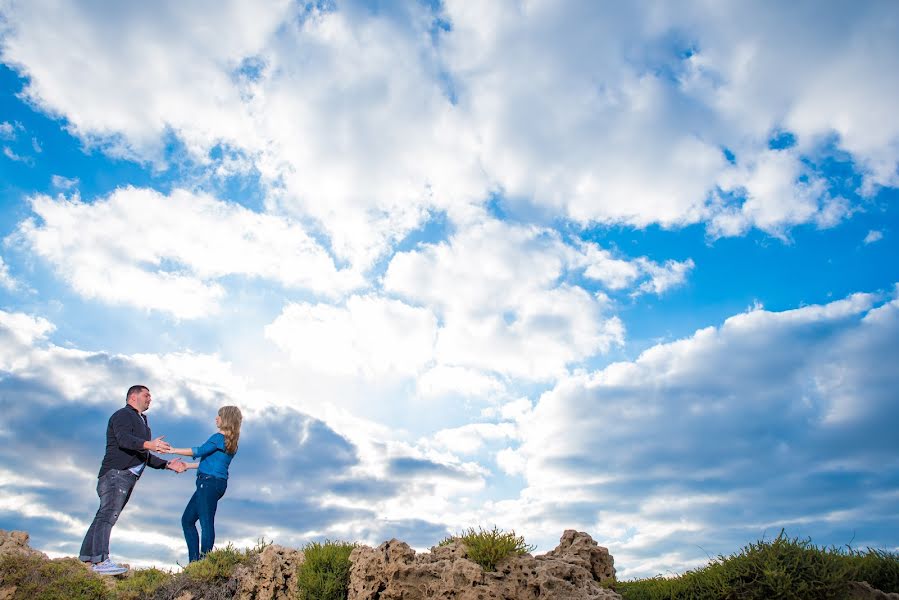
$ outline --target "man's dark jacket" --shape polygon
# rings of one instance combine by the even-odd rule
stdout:
[[[98,476],[102,476],[111,469],[124,470],[145,463],[152,468],[161,469],[165,468],[168,462],[152,454],[143,448],[143,444],[151,439],[151,431],[145,416],[140,413],[130,405],[126,405],[111,416],[108,423],[106,450]]]

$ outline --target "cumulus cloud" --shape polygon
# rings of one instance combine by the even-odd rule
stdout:
[[[8,290],[15,290],[18,286],[18,282],[10,275],[8,266],[1,255],[0,258],[0,285]]]
[[[843,219],[850,211],[847,200],[839,197],[833,199],[828,195],[826,182],[820,177],[808,172],[799,155],[789,150],[769,150],[758,155],[752,164],[736,168],[722,174],[719,188],[726,194],[731,194],[743,199],[736,205],[723,200],[720,210],[710,222],[710,231],[715,235],[731,236],[743,234],[751,227],[756,227],[774,235],[781,236],[792,226],[810,222],[816,223],[820,227],[831,227]]]
[[[67,178],[63,176],[55,174],[51,176],[51,183],[53,187],[64,191],[69,190],[75,187],[79,184],[79,178],[76,177],[72,178]]]
[[[882,231],[878,230],[869,230],[864,239],[863,243],[867,245],[882,240],[884,236]]]
[[[436,345],[436,358],[441,364],[479,369],[527,379],[545,379],[563,372],[568,364],[607,350],[623,340],[623,325],[617,317],[607,315],[607,297],[564,282],[570,264],[581,262],[552,230],[511,225],[488,219],[467,225],[445,242],[423,245],[412,251],[397,253],[391,261],[384,277],[385,290],[434,308],[441,322]]]
[[[2,121],[4,122],[0,122],[0,139],[5,140],[11,140],[15,139],[16,135],[16,131],[19,127],[7,121]]]
[[[455,394],[470,397],[495,397],[501,395],[505,390],[505,386],[502,381],[494,377],[476,370],[459,367],[443,365],[436,365],[419,376],[416,381],[417,390],[422,397],[429,398],[440,397]]]
[[[599,281],[609,290],[619,290],[632,287],[639,281],[634,292],[661,294],[684,283],[690,271],[696,266],[691,258],[684,261],[668,260],[662,265],[645,257],[630,259],[623,257],[617,257],[609,250],[605,249],[594,243],[581,243],[580,248],[582,256],[575,255],[573,259],[574,264],[584,266],[584,276],[589,279]]]
[[[265,335],[290,355],[294,361],[314,370],[337,374],[363,374],[374,376],[392,373],[409,376],[417,373],[433,359],[437,325],[436,318],[429,310],[408,305],[399,301],[369,296],[351,296],[344,307],[321,304],[297,303],[288,305],[277,319],[265,328]]]
[[[345,537],[374,544],[426,523],[418,538],[424,546],[436,542],[448,529],[431,510],[433,503],[449,507],[453,495],[482,488],[485,469],[447,453],[381,438],[375,443],[356,443],[381,430],[372,423],[360,423],[357,430],[343,431],[292,407],[270,403],[265,390],[249,388],[248,382],[233,374],[233,366],[216,356],[193,353],[116,355],[55,346],[48,338],[55,327],[45,319],[27,314],[0,312],[0,405],[5,417],[0,432],[0,491],[0,522],[4,527],[29,530],[34,545],[55,555],[75,555],[97,504],[95,489],[108,415],[124,404],[124,391],[137,381],[150,387],[154,397],[148,416],[153,432],[181,446],[197,445],[214,431],[214,417],[220,404],[237,404],[245,411],[240,450],[232,466],[228,492],[216,516],[220,540],[250,546],[261,536],[294,547],[321,536]],[[114,553],[136,564],[173,564],[184,559],[183,538],[176,518],[192,491],[192,478],[151,471],[142,479],[113,536]],[[31,459],[52,446],[59,458],[50,462]],[[132,535],[149,530],[153,535]]]
[[[204,2],[187,6],[173,1],[155,7],[118,5],[108,10],[94,11],[88,6],[49,1],[40,3],[10,2],[3,6],[8,28],[2,44],[3,61],[16,67],[29,78],[23,93],[32,103],[53,114],[64,116],[72,131],[90,143],[101,145],[114,153],[162,163],[166,132],[174,132],[188,148],[201,153],[218,143],[252,138],[253,128],[242,100],[239,82],[232,76],[246,58],[256,55],[272,31],[289,14],[290,2],[274,0],[254,5],[252,10],[238,2]],[[53,15],[55,26],[47,26],[46,15]],[[222,31],[228,31],[228,43],[222,43]]]
[[[719,327],[704,328],[688,338],[652,347],[633,362],[615,363],[594,373],[567,377],[540,397],[533,410],[516,416],[518,446],[501,450],[496,459],[506,472],[524,474],[528,485],[517,500],[496,508],[521,514],[520,527],[552,536],[560,523],[573,520],[596,534],[616,550],[616,563],[632,566],[649,547],[657,558],[645,571],[629,566],[624,574],[654,575],[662,567],[681,570],[706,558],[688,549],[695,544],[714,554],[786,526],[793,534],[812,535],[820,543],[837,542],[848,527],[858,531],[858,539],[879,547],[887,543],[879,524],[888,513],[879,489],[863,483],[871,476],[891,480],[897,476],[896,445],[888,431],[899,418],[895,401],[897,352],[893,341],[899,331],[899,303],[895,299],[879,304],[873,295],[857,294],[841,301],[780,312],[757,309],[729,318]]]
[[[337,269],[329,255],[296,223],[277,217],[253,212],[236,204],[219,201],[209,195],[177,190],[166,196],[153,190],[128,187],[116,190],[107,197],[91,203],[82,202],[78,196],[53,198],[39,195],[30,200],[35,216],[22,222],[13,238],[49,263],[79,294],[111,303],[161,311],[186,319],[199,318],[215,312],[226,293],[220,279],[233,275],[268,279],[290,288],[302,288],[333,296],[359,283],[358,276]]]
[[[863,178],[862,193],[896,184],[899,131],[891,113],[896,81],[878,74],[896,72],[898,51],[888,3],[823,12],[806,5],[766,10],[726,3],[711,10],[702,1],[672,8],[535,2],[524,8],[507,1],[488,8],[450,1],[435,13],[423,6],[374,12],[350,1],[335,9],[307,8],[281,0],[272,0],[250,11],[235,2],[168,4],[158,9],[123,4],[110,12],[44,1],[6,3],[2,58],[29,79],[23,94],[36,106],[65,118],[75,134],[110,151],[161,163],[165,144],[174,135],[200,163],[215,163],[209,151],[223,146],[256,168],[268,190],[267,209],[312,219],[328,237],[334,254],[364,270],[437,211],[456,218],[497,191],[585,224],[597,222],[674,227],[705,221],[714,235],[741,235],[754,226],[778,236],[805,222],[829,227],[853,213],[815,166],[833,144],[848,154]],[[790,132],[797,140],[793,148],[770,149],[769,138],[778,131]]]

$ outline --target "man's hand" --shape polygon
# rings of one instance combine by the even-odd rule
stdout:
[[[163,440],[164,436],[159,436],[158,438],[145,442],[144,443],[144,449],[149,450],[155,452],[164,453],[168,453],[171,449],[171,445],[167,442]]]
[[[174,471],[177,473],[181,473],[187,470],[187,466],[180,457],[178,458],[167,462],[166,468]]]

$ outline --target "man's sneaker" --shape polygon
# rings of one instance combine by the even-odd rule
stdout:
[[[119,575],[125,573],[129,570],[129,568],[113,562],[108,558],[102,562],[94,564],[92,567],[93,572],[102,575]]]

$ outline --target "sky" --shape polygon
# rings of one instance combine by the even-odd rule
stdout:
[[[75,555],[98,505],[95,489],[108,419],[133,383],[151,388],[150,427],[177,447],[200,445],[213,431],[217,407],[236,403],[245,415],[240,445],[217,516],[217,545],[251,546],[261,537],[289,547],[332,538],[376,545],[395,536],[422,551],[469,526],[513,530],[545,553],[568,528],[587,532],[613,554],[620,579],[679,573],[782,531],[820,545],[899,550],[899,120],[899,6],[894,2],[579,2],[563,0],[300,2],[290,0],[125,2],[0,0],[0,529],[28,530],[32,545],[54,556]],[[187,562],[179,517],[193,490],[192,475],[152,470],[144,476],[112,534],[112,556],[135,566],[173,566]]]

